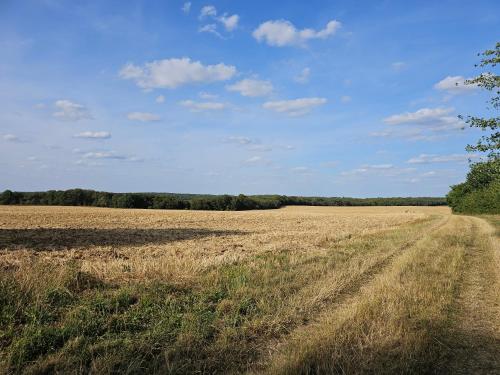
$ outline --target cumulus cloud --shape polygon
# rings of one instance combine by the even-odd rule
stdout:
[[[88,119],[92,118],[88,109],[83,105],[72,102],[69,100],[57,100],[54,104],[56,108],[56,112],[53,113],[53,116],[62,120],[71,121],[77,121],[83,119]]]
[[[340,99],[342,103],[348,103],[353,99],[349,96],[345,95],[343,97],[342,95]]]
[[[253,79],[244,79],[231,85],[226,86],[227,91],[234,91],[238,92],[243,96],[251,97],[266,96],[272,93],[274,88],[270,81],[261,80]]]
[[[460,163],[466,162],[470,159],[475,159],[479,157],[478,155],[474,154],[451,154],[447,155],[425,154],[420,154],[419,156],[409,159],[406,163],[415,164],[441,163],[456,162],[462,162]]]
[[[337,30],[341,27],[341,23],[335,20],[328,22],[325,28],[319,31],[308,28],[300,30],[295,27],[292,23],[286,20],[271,20],[263,23],[256,29],[254,31],[252,35],[259,42],[265,41],[264,42],[271,46],[283,47],[284,46],[302,46],[306,45],[307,41],[313,39],[324,39],[335,34]]]
[[[195,83],[205,83],[229,80],[235,75],[237,71],[235,67],[221,63],[214,65],[204,65],[198,61],[193,61],[189,58],[174,58],[154,61],[145,64],[141,67],[130,63],[124,66],[121,70],[119,74],[121,78],[133,80],[140,87],[145,89],[162,88],[168,88],[172,89],[183,85]]]
[[[184,6],[180,9],[185,13],[188,14],[190,12],[192,3],[190,2],[186,2],[182,5]]]
[[[451,94],[461,94],[471,92],[477,89],[479,87],[476,85],[466,85],[465,82],[467,79],[462,76],[448,76],[443,79],[434,85],[434,89],[445,91]]]
[[[155,102],[159,104],[164,103],[165,99],[166,98],[162,95],[158,95],[160,96],[156,97]]]
[[[236,29],[238,25],[239,19],[239,15],[236,14],[228,16],[226,13],[218,18],[219,22],[221,22],[224,26],[226,30],[226,31],[230,32]]]
[[[423,108],[413,112],[408,112],[387,117],[382,120],[389,125],[412,125],[425,126],[430,129],[435,130],[439,130],[464,129],[464,122],[455,116],[450,115],[454,110],[454,108]]]
[[[185,100],[180,102],[180,105],[190,109],[193,112],[209,111],[220,110],[227,108],[227,106],[225,103],[215,102],[199,102],[191,100]]]
[[[311,98],[301,98],[289,100],[275,101],[268,101],[263,104],[263,108],[286,114],[290,116],[299,116],[304,115],[308,113],[314,108],[324,104],[328,101],[324,98],[313,97]]]
[[[144,112],[132,112],[127,114],[128,119],[133,121],[148,122],[158,121],[161,120],[161,117],[152,113]]]
[[[85,131],[74,135],[75,138],[95,139],[107,139],[111,138],[111,133],[104,131],[93,132],[89,131]]]
[[[311,72],[310,68],[307,67],[303,69],[300,74],[295,77],[294,78],[295,81],[303,84],[309,82],[310,72]]]

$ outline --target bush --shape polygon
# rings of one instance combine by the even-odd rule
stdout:
[[[473,164],[465,182],[457,185],[452,186],[451,190],[447,196],[447,202],[454,212],[462,213],[481,214],[485,213],[496,214],[500,214],[500,159],[494,159],[489,161]]]

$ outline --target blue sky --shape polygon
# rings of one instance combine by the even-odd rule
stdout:
[[[61,0],[5,1],[0,3],[0,188],[28,191],[79,187],[110,191],[144,191],[206,193],[286,194],[336,196],[443,196],[451,185],[463,180],[468,167],[464,146],[478,138],[478,131],[463,128],[457,114],[484,114],[486,97],[479,89],[462,85],[463,79],[479,74],[477,53],[494,46],[500,33],[500,3],[496,1],[282,1],[68,1]]]

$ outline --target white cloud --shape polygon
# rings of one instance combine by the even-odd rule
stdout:
[[[1,137],[6,141],[11,142],[18,142],[21,140],[16,135],[10,134],[6,134]]]
[[[221,16],[217,19],[225,26],[226,31],[230,32],[236,29],[238,25],[239,19],[239,15],[236,14],[229,16],[225,14]]]
[[[43,103],[38,103],[34,105],[34,108],[37,109],[43,109],[47,106]]]
[[[221,34],[217,31],[217,25],[215,24],[208,24],[203,26],[198,29],[198,32],[202,32],[211,33],[215,35],[220,38],[223,38]]]
[[[302,166],[298,166],[300,167],[295,167],[290,170],[293,172],[299,174],[308,175],[312,174],[312,170],[310,168]]]
[[[188,14],[190,12],[192,3],[190,2],[186,2],[182,5],[184,6],[181,8],[184,13]]]
[[[254,143],[254,141],[250,138],[242,136],[229,136],[222,139],[227,143],[234,143],[242,145],[248,145]]]
[[[199,92],[198,95],[201,99],[209,100],[213,100],[218,98],[218,95],[210,93],[204,92]]]
[[[138,86],[145,89],[162,88],[175,88],[184,85],[194,83],[204,83],[227,80],[233,77],[236,73],[236,68],[222,63],[214,65],[204,65],[198,61],[193,61],[189,58],[174,58],[154,61],[146,64],[142,67],[137,66],[130,63],[124,66],[119,73],[121,78],[134,80]]]
[[[250,145],[248,148],[248,150],[256,152],[268,152],[273,150],[273,148],[272,147],[268,145],[258,144],[253,144],[255,145]]]
[[[406,68],[407,64],[405,62],[397,61],[399,62],[394,62],[391,64],[391,68],[395,71],[400,71]]]
[[[218,110],[222,110],[228,107],[225,103],[215,102],[198,102],[190,100],[185,100],[178,103],[181,105],[185,107],[190,109],[193,112],[207,111]]]
[[[406,163],[415,164],[441,163],[456,162],[466,162],[470,159],[475,159],[479,157],[478,155],[474,154],[451,154],[447,155],[425,154],[420,154],[419,156],[409,159]]]
[[[347,171],[342,172],[341,175],[345,176],[373,175],[387,177],[394,177],[410,173],[414,173],[416,169],[414,168],[403,168],[397,167],[391,164],[376,164],[372,165],[363,165],[359,168],[354,169]]]
[[[116,152],[112,151],[94,151],[92,152],[88,152],[83,154],[83,159],[99,160],[100,159],[116,160],[134,162],[140,162],[144,159],[133,156],[129,156],[121,154],[117,154]],[[88,164],[84,161],[80,161],[76,164]]]
[[[263,157],[259,156],[254,156],[252,157],[248,158],[250,159],[245,160],[245,163],[249,163],[249,164],[261,162],[263,159]]]
[[[91,117],[90,113],[86,107],[80,104],[75,103],[68,100],[57,100],[54,104],[57,110],[57,111],[53,113],[53,116],[60,119],[68,121],[77,121],[83,119],[90,119]]]
[[[166,98],[162,95],[158,95],[160,96],[156,97],[155,102],[160,104],[163,103],[164,103],[165,99]]]
[[[275,111],[279,113],[284,113],[290,116],[300,116],[308,113],[315,107],[325,104],[328,101],[324,98],[311,97],[313,98],[300,98],[291,100],[273,101],[266,102],[263,104],[263,108]]]
[[[74,135],[75,138],[97,139],[107,139],[111,138],[111,133],[103,131],[93,132],[89,131],[85,131]]]
[[[211,18],[221,23],[224,27],[226,31],[230,32],[236,29],[238,25],[239,21],[239,15],[235,14],[229,15],[225,13],[217,18],[217,9],[212,5],[208,5],[201,8],[199,19],[202,20],[207,18]],[[216,24],[210,24],[206,25],[199,29],[200,32],[208,32],[213,33],[218,36],[222,37],[216,30]]]
[[[405,125],[403,124],[423,126],[429,129],[434,130],[439,130],[464,129],[464,122],[455,116],[449,116],[454,110],[454,108],[423,108],[413,112],[408,112],[387,117],[382,120],[389,125]]]
[[[337,30],[341,27],[341,23],[335,20],[330,21],[323,30],[317,31],[308,28],[299,30],[290,22],[285,20],[273,20],[262,23],[252,34],[255,39],[260,42],[265,41],[268,45],[280,47],[287,46],[304,46],[308,40],[315,39],[324,39],[335,34]]]
[[[161,117],[157,115],[151,113],[145,112],[132,112],[127,114],[128,119],[133,121],[148,122],[158,121],[161,120]]]
[[[309,82],[310,72],[311,72],[310,68],[307,67],[303,69],[300,74],[295,77],[294,78],[295,81],[303,84]]]
[[[203,6],[200,12],[199,18],[202,19],[208,17],[214,17],[217,15],[217,11],[214,5],[208,5],[207,6]]]
[[[342,103],[348,103],[353,99],[349,96],[345,95],[343,97],[342,95],[340,99]]]
[[[434,89],[445,91],[451,94],[460,94],[470,92],[475,90],[479,87],[476,85],[466,85],[465,83],[466,79],[462,76],[448,76],[442,80],[434,85]]]
[[[244,164],[251,165],[266,165],[268,166],[272,164],[273,163],[269,160],[261,156],[252,156],[244,161]]]
[[[252,97],[265,96],[271,94],[273,90],[273,86],[270,81],[251,79],[244,79],[231,85],[226,86],[227,91],[234,91],[239,92],[242,96]]]
[[[123,160],[127,159],[127,156],[118,154],[112,151],[99,151],[95,152],[88,152],[84,154],[83,153],[83,158],[88,159],[110,159]]]

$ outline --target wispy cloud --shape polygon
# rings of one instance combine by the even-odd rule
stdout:
[[[13,134],[4,134],[2,137],[3,140],[9,142],[19,142],[21,141],[19,137]]]
[[[76,121],[84,119],[91,119],[92,117],[88,109],[84,106],[80,104],[64,99],[60,99],[62,100],[57,100],[54,104],[56,108],[56,112],[53,113],[53,116],[62,120],[69,121]]]
[[[181,9],[184,13],[189,14],[190,12],[192,3],[190,2],[185,2],[182,7]]]
[[[394,71],[398,72],[404,70],[407,66],[406,62],[398,61],[397,62],[393,62],[391,65],[391,67]]]
[[[117,153],[114,151],[99,151],[83,152],[78,149],[78,153],[82,154],[82,160],[112,160],[132,162],[140,162],[144,161],[143,159],[135,156],[131,156],[123,154]]]
[[[217,111],[222,110],[227,108],[227,104],[219,102],[199,102],[191,100],[185,100],[178,103],[182,106],[188,108],[193,112],[210,111]]]
[[[147,122],[151,122],[160,121],[161,117],[155,114],[146,112],[132,112],[127,114],[127,118],[132,121]]]
[[[111,133],[104,131],[93,132],[91,131],[86,131],[74,135],[75,138],[94,139],[107,139],[111,138]]]
[[[311,98],[301,98],[289,100],[273,101],[268,101],[263,104],[263,108],[286,114],[290,116],[299,116],[304,115],[308,113],[314,108],[322,105],[326,103],[327,99],[323,98],[313,97]]]
[[[371,165],[362,165],[361,167],[346,171],[341,172],[341,176],[351,176],[370,175],[374,175],[388,177],[394,177],[415,172],[416,168],[405,168],[397,167],[392,164],[375,164]]]
[[[475,154],[450,154],[446,155],[428,154],[420,154],[419,156],[409,159],[406,163],[413,164],[418,164],[441,163],[446,163],[455,162],[464,163],[470,160],[479,158],[479,155]]]
[[[299,75],[295,76],[294,79],[297,82],[303,84],[308,83],[309,81],[311,70],[309,67],[305,67],[307,68],[303,68]]]

